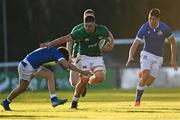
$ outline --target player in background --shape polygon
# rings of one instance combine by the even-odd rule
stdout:
[[[170,44],[171,52],[171,59],[170,63],[172,67],[173,67],[175,71],[177,70],[176,53],[176,42],[174,37],[169,27],[164,23],[160,21],[160,10],[156,8],[154,8],[150,10],[148,18],[148,22],[142,25],[138,32],[134,41],[129,51],[129,58],[128,58],[126,66],[128,66],[129,63],[135,59],[133,58],[137,48],[140,44],[140,43],[144,41],[144,47],[142,51],[141,52],[140,58],[141,70],[142,74],[138,84],[137,86],[136,95],[135,106],[140,106],[141,98],[143,94],[145,88],[151,85],[156,78],[161,67],[163,63],[163,55],[165,39],[167,39]]]
[[[111,51],[113,47],[113,37],[110,31],[105,26],[96,24],[95,20],[95,16],[93,14],[89,14],[84,17],[84,27],[81,28],[76,30],[70,34],[67,35],[56,39],[48,43],[43,43],[39,45],[42,47],[46,46],[49,47],[56,46],[62,44],[66,42],[72,42],[76,39],[79,44],[79,48],[78,51],[77,62],[78,66],[83,70],[91,70],[94,74],[90,77],[80,76],[80,80],[76,86],[75,85],[75,89],[74,96],[72,102],[71,107],[76,109],[82,92],[85,88],[87,84],[99,83],[102,82],[105,78],[105,67],[102,55],[103,50],[104,52]],[[108,42],[103,47],[99,47],[99,44],[101,40],[106,39]]]
[[[71,64],[68,61],[69,57],[69,53],[66,48],[61,47],[57,49],[52,47],[53,48],[40,48],[35,50],[29,54],[20,62],[18,66],[19,80],[19,85],[14,89],[12,91],[7,98],[2,101],[1,104],[5,110],[11,110],[9,106],[9,105],[13,99],[22,93],[25,92],[29,84],[33,77],[37,76],[45,78],[48,80],[48,87],[50,95],[52,106],[55,107],[58,105],[64,104],[67,100],[68,99],[60,99],[56,96],[55,89],[55,76],[53,72],[46,68],[42,66],[45,63],[53,61],[57,62],[58,64],[62,64],[63,66],[67,68],[75,71],[85,76],[90,74],[91,73],[87,71],[83,71],[79,69],[75,66]]]

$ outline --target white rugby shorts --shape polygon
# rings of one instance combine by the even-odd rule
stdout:
[[[147,70],[150,70],[152,76],[156,78],[163,63],[163,57],[157,56],[151,53],[144,51],[142,51],[140,57],[140,59],[141,71],[149,69]]]
[[[78,56],[76,62],[77,60],[77,65],[80,69],[85,70],[91,70],[93,72],[100,71],[101,70],[105,72],[106,68],[105,70],[105,66],[104,61],[102,56],[93,57],[84,55],[80,55]]]
[[[22,64],[22,62],[19,63],[18,68],[19,79],[22,80],[26,80],[30,82],[32,78],[33,73],[38,71],[40,68],[36,69],[33,69],[33,68],[29,62],[25,59],[22,61],[27,65]]]

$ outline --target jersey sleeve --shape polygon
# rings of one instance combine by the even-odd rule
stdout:
[[[85,25],[82,23],[77,25],[72,29],[71,33],[75,32],[74,31],[79,29]]]
[[[54,60],[56,61],[60,61],[64,59],[65,59],[61,53],[60,54],[56,48],[52,48],[51,50],[51,54],[52,54]]]
[[[167,25],[166,24],[165,31],[165,35],[164,33],[165,37],[166,38],[168,39],[172,37],[172,32],[169,26]]]
[[[145,31],[145,25],[142,25],[139,30],[136,36],[136,39],[142,42],[143,42],[144,35]]]

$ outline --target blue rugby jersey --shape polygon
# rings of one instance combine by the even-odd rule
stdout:
[[[158,56],[163,56],[164,46],[165,40],[166,38],[170,38],[172,35],[172,33],[169,27],[165,23],[161,22],[160,21],[156,29],[151,28],[150,24],[148,22],[144,24],[143,24],[139,30],[136,36],[136,39],[141,41],[145,39],[144,46],[143,50]]]
[[[53,61],[62,61],[60,60],[64,59],[62,54],[60,53],[59,52],[57,49],[52,47],[53,48],[46,49],[48,48],[39,48],[35,50],[26,56],[25,59],[27,59],[34,69],[36,69],[45,63]]]

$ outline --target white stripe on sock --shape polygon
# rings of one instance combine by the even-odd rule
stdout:
[[[50,98],[56,97],[56,94],[52,94],[51,93]]]
[[[9,102],[11,102],[11,99],[10,101],[8,97],[7,100]]]
[[[138,83],[137,88],[139,90],[144,90],[147,86],[146,85],[142,87],[141,85],[140,87]]]
[[[74,96],[73,98],[73,102],[74,101],[78,102],[80,98]]]

